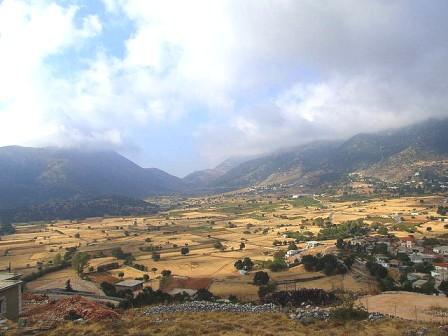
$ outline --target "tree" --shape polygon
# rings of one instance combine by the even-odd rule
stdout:
[[[372,276],[374,276],[378,279],[384,279],[388,274],[388,272],[386,268],[379,264],[372,262],[368,262],[367,261],[366,266]]]
[[[151,271],[154,273],[156,273],[158,269],[156,267],[152,267],[154,268],[151,268]]]
[[[249,257],[245,257],[243,260],[242,265],[243,263],[243,268],[248,271],[252,270],[252,269],[254,265],[254,264],[250,258]]]
[[[378,233],[382,235],[387,235],[388,233],[388,229],[385,227],[383,226],[378,229]]]
[[[291,242],[288,247],[288,250],[296,250],[298,249],[297,245],[293,242]]]
[[[117,294],[116,289],[114,285],[108,282],[105,281],[100,284],[100,287],[107,297],[108,296],[117,296]]]
[[[83,252],[78,252],[73,256],[72,261],[72,266],[76,271],[79,275],[80,274],[82,273],[85,266],[86,266],[89,259],[89,255],[87,253]]]
[[[344,247],[344,240],[342,238],[338,238],[336,242],[336,247],[339,249],[343,249]]]
[[[171,276],[171,272],[172,274],[171,270],[163,270],[161,273],[163,277],[167,277]]]
[[[124,271],[123,273],[122,271],[118,273],[118,276],[121,278],[125,277],[124,276]]]
[[[53,264],[56,265],[61,265],[62,263],[62,257],[60,253],[57,253],[53,259]]]
[[[118,259],[125,259],[125,257],[126,257],[124,252],[123,251],[119,246],[118,248],[116,248],[112,249],[111,253],[113,257],[117,258]]]
[[[261,298],[259,299],[263,299],[267,294],[275,292],[277,286],[275,282],[269,282],[268,284],[260,286],[258,290],[258,296]]]
[[[143,276],[143,280],[146,282],[148,282],[150,278],[148,274],[144,274]]]
[[[238,270],[242,270],[244,266],[242,260],[238,260],[234,263],[234,267]]]
[[[159,252],[155,252],[155,250],[152,254],[152,256],[151,256],[153,261],[159,261],[161,257]]]
[[[194,296],[193,295],[194,300],[203,301],[210,301],[214,300],[214,295],[208,290],[204,288],[202,288],[198,290]]]
[[[316,267],[318,261],[316,257],[311,255],[306,255],[302,257],[302,262],[306,271],[314,271]]]
[[[432,231],[432,227],[428,226],[426,229],[428,232],[431,231]]]
[[[259,286],[264,285],[266,285],[269,281],[270,278],[267,272],[261,271],[259,271],[255,273],[253,281],[254,284]]]
[[[181,254],[184,255],[184,256],[189,254],[189,249],[186,245],[185,247],[182,247],[181,250]]]
[[[241,242],[239,248],[241,250],[242,250],[246,247],[244,242]]]
[[[448,207],[440,206],[438,206],[437,213],[443,216],[446,216],[448,209]]]
[[[72,288],[70,279],[69,278],[66,282],[65,290],[71,292],[73,291],[73,288]]]
[[[447,296],[448,296],[448,281],[445,281],[445,280],[441,282],[438,288],[441,291]]]
[[[74,237],[79,239],[80,237],[80,233],[76,233],[74,236]]]

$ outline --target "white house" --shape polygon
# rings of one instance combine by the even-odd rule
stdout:
[[[300,253],[303,250],[297,249],[299,250],[288,250],[285,255],[285,257],[289,257]]]
[[[309,249],[310,248],[314,248],[320,245],[321,244],[317,241],[309,241],[305,243],[305,248]]]
[[[448,246],[437,246],[433,248],[433,252],[446,256],[448,256]]]
[[[431,271],[431,276],[435,278],[435,279],[439,281],[443,281],[448,280],[448,263],[434,263],[433,265],[435,269],[433,270],[435,271]]]

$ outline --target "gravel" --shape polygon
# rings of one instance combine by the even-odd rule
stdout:
[[[165,313],[190,312],[223,312],[246,313],[278,312],[279,308],[272,304],[255,305],[249,304],[224,303],[200,301],[193,301],[180,304],[167,305],[163,305],[153,306],[148,308],[144,310],[144,315],[160,314]]]

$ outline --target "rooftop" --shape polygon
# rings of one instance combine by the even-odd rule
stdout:
[[[20,280],[1,280],[0,283],[0,291],[5,290],[12,287],[16,286],[22,283],[22,281]]]
[[[410,236],[406,236],[408,237],[401,237],[400,240],[405,241],[414,241],[414,237]]]
[[[21,275],[21,274],[6,272],[0,272],[0,281],[7,280],[16,280],[20,279]]]
[[[115,284],[116,286],[131,287],[137,286],[143,284],[144,282],[145,281],[137,280],[126,280],[119,282]]]
[[[440,263],[433,263],[434,266],[443,267],[444,267],[448,268],[448,264],[447,262],[444,262]]]

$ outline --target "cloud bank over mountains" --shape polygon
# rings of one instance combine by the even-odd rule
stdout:
[[[253,155],[314,140],[346,137],[353,134],[401,126],[432,117],[448,117],[448,42],[446,38],[448,2],[444,1],[368,1],[345,0],[331,1],[294,0],[264,1],[162,1],[106,0],[96,3],[84,0],[68,6],[66,1],[24,1],[4,0],[0,5],[0,144],[86,146],[108,147],[133,154],[143,165],[156,165],[178,174],[215,164],[230,156]],[[154,147],[180,157],[178,165],[162,156],[159,163],[150,153]],[[168,148],[160,133],[169,134],[172,142]]]

